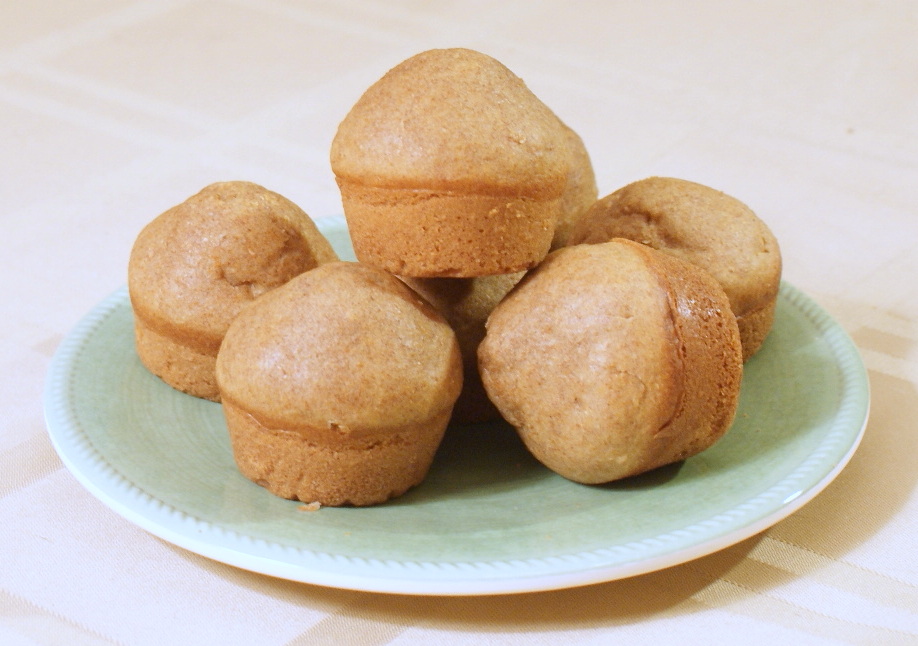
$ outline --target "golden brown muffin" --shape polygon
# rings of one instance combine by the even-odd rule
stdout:
[[[234,181],[213,184],[152,220],[140,233],[133,246],[128,264],[128,286],[134,314],[137,353],[143,364],[172,387],[198,397],[219,401],[219,395],[214,373],[217,352],[227,327],[241,309],[261,294],[314,267],[338,257],[307,214],[284,197],[253,183]]]
[[[482,385],[477,364],[477,348],[485,334],[485,322],[493,309],[522,277],[525,272],[471,278],[403,278],[404,281],[441,312],[456,333],[463,359],[464,382],[462,390],[454,408],[452,420],[461,424],[483,423],[500,419],[500,414],[489,399]]]
[[[741,348],[736,323],[723,290],[706,271],[669,255],[626,240],[618,239],[601,244],[566,247],[551,253],[541,265],[530,272],[496,308],[488,320],[486,337],[479,347],[480,370],[488,394],[536,458],[567,479],[589,484],[603,483],[630,476],[689,457],[713,445],[727,431],[735,415],[742,376]]]
[[[571,153],[571,164],[564,193],[562,197],[560,213],[551,245],[552,250],[565,246],[571,231],[578,220],[598,199],[598,191],[591,159],[581,137],[573,130],[565,126],[566,132]]]
[[[536,265],[549,250],[569,172],[570,152],[563,124],[508,68],[489,56],[464,48],[425,51],[394,67],[364,93],[342,121],[333,140],[330,156],[357,259],[405,277],[467,277],[516,272]]]
[[[278,496],[329,505],[372,505],[399,495],[424,479],[440,442],[462,383],[462,363],[456,336],[442,316],[420,296],[388,272],[358,263],[338,262],[321,265],[260,298],[233,321],[217,358],[217,377],[235,459],[242,474]]]
[[[666,252],[703,268],[714,276],[727,294],[739,326],[745,361],[757,352],[772,326],[782,270],[782,262],[778,242],[768,226],[740,201],[710,187],[680,179],[652,177],[628,185],[596,202],[576,225],[569,239],[569,244],[604,242],[616,237],[627,238]]]

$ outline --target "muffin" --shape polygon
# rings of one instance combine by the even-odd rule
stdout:
[[[551,253],[541,265],[530,272],[492,312],[478,353],[482,379],[489,396],[535,457],[558,474],[581,484],[599,484],[631,476],[690,457],[713,445],[729,429],[736,412],[742,375],[741,347],[736,322],[723,289],[707,272],[682,260],[631,241],[617,239],[601,244],[566,247]]]
[[[436,308],[444,317],[456,333],[463,360],[464,381],[462,390],[453,410],[452,421],[461,424],[485,423],[500,420],[500,414],[488,397],[481,382],[477,362],[477,348],[485,334],[485,322],[493,309],[523,276],[525,272],[471,278],[403,278],[403,280]]]
[[[252,183],[235,181],[211,184],[182,203],[164,212],[143,228],[132,247],[128,267],[128,286],[134,317],[136,348],[141,362],[170,386],[197,397],[219,401],[219,393],[214,374],[217,351],[228,326],[242,308],[264,293],[319,264],[337,259],[335,252],[306,213],[285,197]]]
[[[340,123],[331,147],[330,160],[339,188],[357,259],[404,277],[469,277],[517,272],[536,265],[549,251],[569,173],[571,152],[564,125],[509,69],[491,57],[468,49],[440,49],[423,52],[397,65],[366,91]]]
[[[768,226],[747,206],[735,198],[704,185],[680,179],[652,177],[628,185],[596,202],[575,226],[569,239],[569,244],[604,242],[616,237],[627,238],[666,252],[703,268],[714,276],[726,292],[737,320],[743,345],[744,360],[748,360],[758,351],[772,327],[782,271],[782,262],[778,242]]]
[[[279,497],[332,506],[380,504],[420,483],[426,476],[462,386],[462,361],[455,334],[441,315],[420,296],[388,272],[359,263],[332,262],[307,272],[265,295],[237,316],[228,330],[217,359],[217,377],[235,461],[242,474]]]

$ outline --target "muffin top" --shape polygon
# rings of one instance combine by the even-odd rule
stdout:
[[[705,269],[718,281],[728,296],[733,312],[739,317],[776,298],[779,287],[782,263],[777,240],[765,223],[744,203],[720,191],[698,183],[673,178],[651,177],[628,185],[597,201],[584,215],[571,232],[568,244],[604,242],[616,237],[626,238],[666,252]]]
[[[307,214],[295,204],[282,196],[250,182],[231,181],[213,184],[154,219],[138,235],[131,252],[128,268],[128,283],[132,308],[149,326],[186,344],[215,352],[229,324],[243,307],[259,296],[318,264],[338,259],[335,252]]]
[[[352,262],[331,262],[307,272],[267,294],[243,311],[229,328],[217,359],[217,377],[223,398],[253,415],[265,426],[303,432],[306,436],[330,440],[369,435],[422,423],[453,406],[462,384],[461,356],[455,334],[444,319],[431,305],[389,272]]]
[[[569,164],[566,135],[559,119],[527,87],[523,81],[497,60],[476,51],[458,48],[430,50],[413,56],[389,71],[363,94],[341,123],[331,147],[331,165],[338,178],[374,187],[471,192],[492,195],[523,195],[543,199],[558,198],[564,190]]]

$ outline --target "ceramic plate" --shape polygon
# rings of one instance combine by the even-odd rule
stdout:
[[[552,473],[532,459],[509,427],[500,424],[450,428],[426,481],[403,496],[378,507],[302,510],[300,502],[280,500],[241,476],[234,466],[220,406],[176,392],[143,369],[134,351],[132,314],[125,288],[94,307],[61,345],[52,363],[44,397],[49,435],[65,465],[92,494],[130,521],[173,544],[224,563],[291,580],[350,589],[398,593],[466,595],[549,590],[617,579],[678,564],[714,552],[758,533],[797,510],[830,483],[854,453],[867,422],[869,395],[865,370],[857,350],[837,323],[804,294],[785,282],[781,289],[774,328],[761,351],[746,365],[739,410],[733,428],[715,447],[684,462],[607,486],[579,486]],[[344,258],[353,258],[343,218],[319,219],[319,225]]]

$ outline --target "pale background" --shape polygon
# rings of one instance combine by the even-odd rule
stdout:
[[[8,0],[0,4],[0,264],[4,294],[0,336],[0,644],[416,644],[799,643],[918,644],[918,500],[915,493],[918,456],[918,331],[918,3],[854,1],[738,3],[724,1],[572,2],[430,2],[247,0],[132,2],[124,0]],[[138,231],[148,220],[215,180],[253,180],[294,200],[316,219],[341,212],[327,154],[337,124],[363,90],[397,62],[427,48],[469,46],[501,59],[582,136],[592,156],[601,195],[647,175],[671,175],[710,184],[745,201],[772,227],[782,246],[786,278],[825,307],[858,343],[872,380],[872,416],[861,448],[838,479],[802,510],[764,533],[707,558],[649,575],[573,590],[491,598],[412,598],[323,589],[247,573],[175,548],[135,527],[92,498],[62,466],[47,438],[40,399],[50,357],[77,319],[125,281],[127,255]]]

